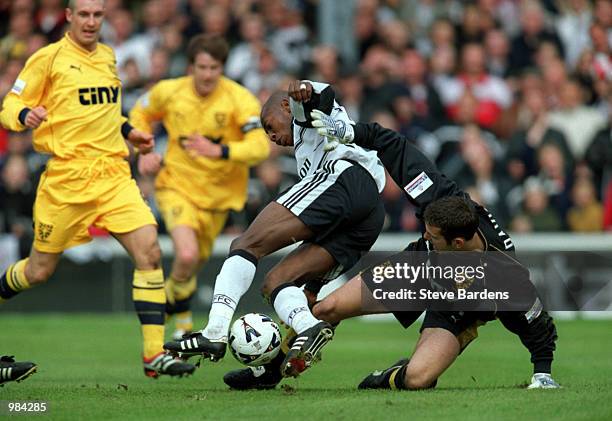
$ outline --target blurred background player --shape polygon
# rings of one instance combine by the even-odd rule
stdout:
[[[173,336],[178,339],[192,331],[193,326],[190,302],[196,291],[196,275],[199,268],[210,256],[214,241],[223,228],[230,210],[241,211],[247,198],[248,168],[268,158],[269,144],[259,121],[260,103],[246,88],[223,76],[223,68],[229,49],[227,42],[221,37],[212,35],[198,35],[190,41],[187,50],[190,67],[188,76],[158,82],[140,99],[130,113],[130,122],[138,129],[148,133],[153,133],[152,123],[162,121],[169,135],[169,144],[163,160],[161,154],[153,153],[139,156],[139,171],[146,175],[156,175],[156,199],[173,242],[175,253],[171,272],[166,281],[167,301],[166,314],[176,316],[176,330]]]
[[[72,0],[66,10],[69,32],[59,41],[41,49],[32,55],[18,77],[11,91],[5,98],[0,116],[2,126],[15,131],[34,129],[34,146],[37,151],[52,155],[38,188],[34,209],[34,223],[35,237],[30,256],[11,265],[0,279],[0,301],[8,300],[22,291],[47,281],[56,268],[62,252],[67,248],[90,241],[88,226],[93,225],[106,229],[113,234],[134,260],[133,299],[141,323],[144,342],[143,358],[145,374],[154,378],[161,374],[180,375],[194,372],[195,366],[174,359],[163,353],[165,295],[155,219],[142,198],[126,161],[129,152],[124,137],[146,154],[153,148],[153,136],[132,128],[121,115],[121,83],[116,71],[114,53],[108,46],[98,43],[100,29],[105,15],[105,2],[101,0]]]

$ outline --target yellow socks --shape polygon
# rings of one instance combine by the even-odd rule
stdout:
[[[25,273],[25,267],[28,260],[27,258],[15,263],[9,266],[6,272],[0,278],[0,303],[9,299],[16,295],[22,291],[32,287],[26,278]]]
[[[161,269],[155,270],[135,270],[133,281],[133,299],[135,308],[142,326],[143,339],[144,343],[144,357],[149,358],[163,351],[164,331],[164,315],[166,303],[166,295],[164,289],[164,282],[163,273]]]

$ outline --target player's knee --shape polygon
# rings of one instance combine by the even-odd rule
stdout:
[[[407,389],[413,390],[426,389],[430,388],[435,386],[436,382],[436,377],[431,374],[427,368],[411,367],[409,365],[406,370],[404,379],[404,383]]]
[[[232,241],[230,248],[231,251],[238,250],[244,250],[248,252],[254,256],[258,259],[265,255],[263,252],[264,236],[260,234],[251,232],[247,230],[247,231]]]
[[[136,263],[137,268],[141,270],[148,270],[157,269],[160,267],[161,255],[161,250],[157,241],[155,241],[145,247],[143,247],[135,257]]]
[[[197,266],[199,258],[199,254],[197,248],[181,248],[176,250],[176,255],[177,263],[182,267],[191,270]]]

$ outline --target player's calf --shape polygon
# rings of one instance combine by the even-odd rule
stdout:
[[[370,374],[358,385],[358,389],[387,389],[414,390],[435,388],[437,384],[437,379],[433,379],[425,373],[419,373],[410,369],[410,358],[400,360],[387,369],[374,371]]]

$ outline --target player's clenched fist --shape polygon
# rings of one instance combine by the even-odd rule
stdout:
[[[153,150],[155,144],[154,141],[154,137],[151,133],[146,133],[136,129],[132,129],[128,135],[128,140],[134,147],[138,148],[140,154],[147,154]]]
[[[27,114],[25,120],[25,126],[31,129],[35,129],[39,127],[41,123],[47,119],[47,111],[43,106],[38,106],[31,109]]]
[[[140,155],[138,161],[138,169],[140,174],[152,176],[157,174],[161,167],[162,162],[162,158],[161,154],[157,153],[151,153],[144,155]]]
[[[213,142],[207,138],[198,134],[193,134],[188,136],[186,140],[183,142],[183,146],[192,157],[205,157],[215,159],[221,158],[222,154],[222,146]]]
[[[294,100],[298,102],[308,102],[312,96],[313,88],[310,82],[297,80],[290,82],[288,89],[288,95]]]

